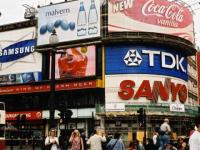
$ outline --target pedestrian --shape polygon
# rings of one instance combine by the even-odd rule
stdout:
[[[125,150],[125,147],[121,139],[120,138],[120,133],[115,133],[114,135],[114,139],[111,139],[109,143],[107,145],[107,149],[110,150]]]
[[[59,143],[58,138],[56,135],[56,133],[57,133],[55,129],[51,128],[53,129],[50,129],[49,134],[46,138],[45,141],[45,150],[58,150]]]
[[[155,131],[153,137],[153,142],[155,146],[157,144],[158,136],[158,132]]]
[[[157,149],[152,139],[151,138],[147,138],[147,146],[146,144],[145,150],[157,150]]]
[[[80,135],[80,132],[78,130],[74,130],[71,134],[69,141],[71,144],[72,145],[71,150],[84,150],[83,141]]]
[[[132,141],[129,143],[128,150],[136,150],[136,143],[135,143]]]
[[[142,143],[138,140],[136,140],[136,150],[145,150],[145,149]]]
[[[189,139],[189,146],[190,150],[200,150],[200,116],[196,116],[198,117],[195,117],[195,123],[197,130],[195,130],[192,134]]]
[[[102,150],[102,142],[106,142],[106,138],[104,132],[101,133],[101,135],[99,135],[97,130],[94,130],[94,134],[88,139],[87,144],[90,146],[90,150]]]
[[[65,132],[63,131],[62,130],[58,139],[59,141],[59,146],[60,150],[68,150],[68,140]]]
[[[170,141],[169,132],[170,134],[171,130],[169,123],[169,119],[165,118],[163,124],[161,124],[159,132],[159,141],[160,145],[159,150],[166,150],[169,148],[167,148]]]
[[[83,141],[83,144],[84,150],[87,150],[87,142],[86,144],[87,139],[85,131],[85,130],[84,128],[82,134],[81,132],[81,137]]]

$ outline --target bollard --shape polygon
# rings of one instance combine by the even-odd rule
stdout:
[[[11,136],[11,141],[10,146],[10,150],[13,150],[13,146],[14,142],[13,144],[14,140],[13,142],[13,136]]]

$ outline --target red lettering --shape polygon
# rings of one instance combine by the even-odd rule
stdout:
[[[134,96],[134,92],[135,82],[131,80],[125,80],[120,83],[120,89],[122,89],[118,92],[118,96],[123,100],[128,100],[132,98],[137,99],[141,98],[139,97],[144,97],[149,100],[156,102],[158,101],[158,96],[160,96],[161,100],[166,101],[168,101],[170,96],[170,91],[171,93],[171,101],[174,102],[177,100],[177,95],[181,103],[185,103],[187,99],[188,93],[186,85],[182,84],[176,84],[169,79],[170,80],[165,80],[165,83],[162,83],[162,81],[154,81],[152,90],[151,91],[151,86],[149,80],[143,80],[141,84],[135,94]]]
[[[182,85],[179,91],[179,99],[181,103],[185,103],[187,99],[187,93],[188,95],[187,87],[184,85]]]
[[[134,90],[132,89],[135,85],[135,82],[130,80],[125,80],[121,82],[120,85],[121,90],[122,91],[118,92],[119,97],[123,99],[124,100],[128,100],[133,97],[134,93]]]
[[[171,81],[171,86],[172,98],[172,102],[176,101],[177,96],[181,86],[181,84],[174,85],[176,84],[172,82]]]
[[[153,100],[157,101],[158,99],[158,94],[160,96],[162,100],[167,101],[169,98],[169,89],[168,91],[167,87],[165,87],[161,81],[155,81],[153,85],[153,90],[152,91],[154,99]]]
[[[150,100],[152,100],[152,94],[150,84],[148,80],[144,80],[141,84],[137,92],[134,97],[134,99],[138,99],[140,97],[145,97]]]

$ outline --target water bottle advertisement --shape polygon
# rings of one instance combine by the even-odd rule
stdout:
[[[38,38],[37,45],[42,45],[49,44],[49,37],[54,29],[55,29],[59,39],[59,42],[73,41],[76,40],[91,38],[98,37],[100,36],[100,1],[98,0],[78,0],[76,1],[75,1],[51,5],[39,8],[38,13]]]
[[[0,83],[1,85],[12,84],[25,83],[30,82],[41,81],[42,63],[42,56],[39,52],[35,52],[36,41],[35,37],[36,33],[36,28],[34,27],[30,27],[28,28],[24,28],[24,29],[2,32],[0,36]]]

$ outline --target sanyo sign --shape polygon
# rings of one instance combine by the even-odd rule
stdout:
[[[123,47],[117,46],[112,46],[106,49],[106,74],[149,74],[164,75],[174,77],[176,77],[185,80],[186,82],[188,78],[187,71],[187,60],[186,55],[185,55],[180,51],[166,48],[158,47],[149,47],[145,46],[141,47],[137,46],[121,46]]]

